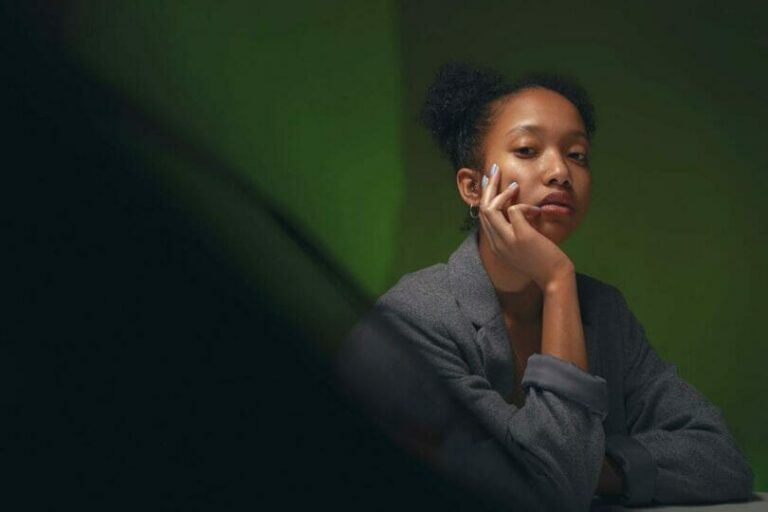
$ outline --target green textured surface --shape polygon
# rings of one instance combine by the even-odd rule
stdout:
[[[304,2],[257,8],[245,2],[181,4],[138,2],[118,12],[101,2],[80,2],[69,33],[85,64],[99,75],[225,158],[301,225],[373,295],[383,292],[402,274],[445,259],[465,235],[458,230],[465,213],[451,171],[415,118],[433,71],[447,59],[467,59],[493,65],[510,74],[532,69],[552,69],[575,74],[592,94],[597,107],[598,129],[592,156],[593,185],[591,210],[581,229],[563,246],[581,271],[618,286],[645,327],[650,340],[664,358],[678,365],[679,373],[719,406],[756,472],[756,490],[768,491],[768,413],[762,401],[768,392],[763,366],[768,357],[762,319],[766,284],[768,163],[763,141],[768,71],[764,64],[768,9],[737,1],[715,8],[687,2],[619,8],[608,2],[590,3],[589,7],[549,2],[427,2]],[[201,212],[215,210],[215,203],[201,206]]]

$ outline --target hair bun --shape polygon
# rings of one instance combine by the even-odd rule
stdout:
[[[453,162],[458,161],[458,148],[460,132],[473,125],[474,118],[478,116],[489,99],[497,95],[504,82],[503,76],[496,71],[463,63],[448,63],[440,67],[427,91],[426,98],[421,111],[421,121],[429,130],[442,150],[447,153]]]

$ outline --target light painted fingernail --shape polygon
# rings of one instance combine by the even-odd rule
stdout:
[[[492,178],[496,173],[498,170],[498,165],[494,163],[491,168],[490,173],[490,174]]]
[[[508,186],[509,190],[510,189],[517,186],[517,182],[516,181],[512,181]]]
[[[487,185],[488,181],[488,177],[484,175],[481,181],[483,190],[484,189],[485,189]]]

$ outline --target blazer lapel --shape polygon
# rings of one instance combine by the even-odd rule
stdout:
[[[515,385],[515,366],[510,342],[501,308],[493,286],[479,256],[477,228],[474,228],[459,247],[450,257],[447,264],[451,290],[463,315],[473,325],[474,343],[483,363],[485,376],[493,388],[509,402]]]
[[[511,344],[500,305],[493,286],[479,256],[478,243],[478,229],[474,228],[460,245],[451,255],[447,264],[451,290],[461,312],[472,325],[473,329],[466,331],[474,334],[474,344],[483,363],[485,376],[493,388],[499,392],[510,404],[515,382],[515,367]],[[601,374],[599,351],[593,339],[593,327],[585,314],[589,298],[583,296],[583,290],[579,289],[579,293],[581,317],[587,351],[590,373]]]

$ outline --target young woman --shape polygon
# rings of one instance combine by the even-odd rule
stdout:
[[[468,207],[469,235],[447,261],[403,276],[375,305],[397,331],[418,349],[451,393],[504,448],[505,454],[529,470],[532,491],[550,503],[568,503],[567,510],[587,510],[595,494],[617,496],[625,504],[734,501],[750,498],[753,472],[735,443],[718,408],[678,376],[675,366],[662,361],[648,342],[643,329],[616,287],[576,271],[573,262],[558,246],[582,224],[590,205],[590,147],[595,128],[592,103],[577,82],[559,75],[536,73],[511,83],[496,72],[463,65],[446,65],[439,71],[427,94],[422,117],[454,168],[458,192]]]

